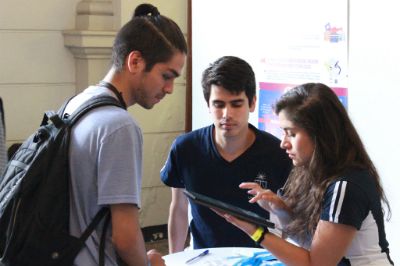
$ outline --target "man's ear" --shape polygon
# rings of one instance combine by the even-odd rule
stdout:
[[[257,98],[258,97],[254,96],[251,102],[250,107],[250,112],[254,112],[256,106],[256,102]]]
[[[141,52],[137,51],[131,51],[126,58],[126,62],[127,70],[132,73],[137,73],[143,71],[145,68],[145,62],[141,54]]]

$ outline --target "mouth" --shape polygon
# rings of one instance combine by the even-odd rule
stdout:
[[[295,157],[295,155],[290,153],[287,153],[289,158],[293,160]]]
[[[232,123],[221,123],[220,126],[221,124],[221,128],[227,129],[231,129],[236,125]]]
[[[163,99],[165,95],[158,95],[160,96],[156,96],[155,98],[157,102],[159,102]]]

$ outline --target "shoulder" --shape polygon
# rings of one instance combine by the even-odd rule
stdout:
[[[212,131],[212,126],[207,126],[181,135],[176,138],[175,143],[174,145],[179,147],[189,145],[197,145],[202,143],[203,142],[208,142],[210,138],[210,135]]]
[[[102,106],[91,110],[81,117],[76,123],[73,127],[73,131],[77,134],[87,134],[106,137],[107,136],[118,135],[127,136],[136,135],[141,136],[141,130],[139,125],[136,121],[125,109],[116,106],[108,105],[106,106]]]
[[[340,189],[344,189],[350,192],[355,193],[355,192],[359,193],[363,193],[368,195],[373,194],[376,190],[376,183],[375,179],[367,170],[363,169],[349,169],[342,174],[333,182],[329,186],[327,190],[328,193],[331,193],[336,190]]]
[[[324,196],[322,218],[324,220],[352,225],[359,229],[362,222],[368,214],[371,209],[374,202],[380,202],[377,189],[375,185],[375,179],[368,171],[360,169],[350,169],[341,175],[328,186]]]

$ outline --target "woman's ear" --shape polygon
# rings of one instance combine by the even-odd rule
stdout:
[[[126,58],[126,66],[128,71],[132,73],[137,73],[143,71],[145,68],[145,63],[140,51],[131,51]]]

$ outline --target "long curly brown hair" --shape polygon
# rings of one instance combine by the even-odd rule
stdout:
[[[305,166],[294,167],[284,188],[284,199],[292,211],[293,220],[285,228],[286,233],[293,236],[300,240],[305,242],[313,236],[320,217],[323,197],[328,185],[336,178],[346,170],[350,168],[366,169],[376,179],[376,186],[381,199],[386,204],[390,217],[390,207],[381,185],[379,174],[367,153],[361,140],[344,107],[332,90],[324,84],[318,83],[308,83],[296,87],[285,93],[274,106],[275,113],[279,114],[284,109],[290,121],[307,132],[314,142],[315,149],[309,163]]]

